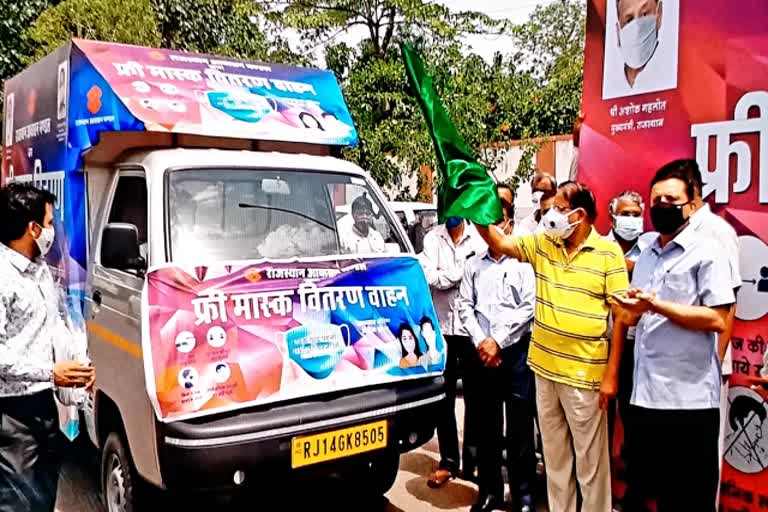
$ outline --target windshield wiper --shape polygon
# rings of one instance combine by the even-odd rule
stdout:
[[[253,204],[243,203],[239,203],[239,208],[252,209],[261,209],[278,211],[298,216],[315,223],[331,231],[335,231],[334,227],[321,221],[304,214],[300,212],[295,211],[272,206],[257,205]]]

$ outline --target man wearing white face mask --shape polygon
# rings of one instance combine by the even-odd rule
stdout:
[[[608,204],[613,229],[603,238],[618,243],[624,254],[630,277],[635,262],[643,250],[654,242],[657,233],[644,233],[644,221],[645,205],[639,192],[628,190],[620,193]],[[632,448],[633,426],[629,404],[632,388],[634,360],[632,349],[634,342],[634,329],[630,329],[625,339],[619,368],[617,401],[624,432],[624,439],[619,456],[622,460],[626,471],[629,458],[628,454]],[[616,407],[612,404],[609,408],[609,445],[613,447],[613,436],[615,425]],[[641,492],[628,486],[623,496],[630,501],[637,499],[631,495]]]
[[[542,216],[541,211],[541,201],[544,196],[549,196],[555,193],[557,188],[557,184],[554,177],[545,173],[536,173],[531,181],[532,199],[534,210],[527,216],[518,223],[516,223],[513,232],[513,236],[520,236],[533,233],[538,230]]]
[[[597,215],[594,195],[583,185],[567,181],[558,188],[553,207],[542,220],[546,232],[517,237],[508,237],[493,228],[477,226],[477,230],[493,250],[531,264],[537,276],[535,315],[528,362],[536,376],[536,395],[547,475],[547,485],[550,509],[554,512],[575,512],[577,508],[577,479],[583,495],[583,511],[606,512],[611,510],[611,481],[606,410],[611,399],[616,395],[620,353],[612,351],[606,335],[611,308],[608,300],[611,295],[625,291],[629,285],[624,254],[616,243],[604,239],[592,228]],[[576,471],[574,476],[574,451]]]
[[[645,234],[643,216],[646,209],[641,195],[634,191],[628,190],[622,192],[612,200],[609,206],[612,228],[605,238],[618,243],[625,255],[628,270],[631,271],[638,256],[651,243],[656,236],[652,233]]]
[[[0,316],[0,454],[0,510],[19,512],[54,512],[59,466],[56,445],[58,433],[58,415],[53,392],[54,387],[92,387],[95,377],[94,368],[74,361],[54,362],[54,338],[70,335],[59,308],[59,297],[50,271],[44,259],[54,243],[53,208],[56,198],[51,194],[26,184],[12,184],[0,191]]]

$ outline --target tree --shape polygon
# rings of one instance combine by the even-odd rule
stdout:
[[[575,63],[583,61],[586,19],[586,10],[583,0],[557,0],[551,3],[538,6],[531,15],[529,21],[513,29],[515,44],[518,50],[514,56],[516,61],[527,64],[527,69],[534,77],[544,80],[567,70]]]
[[[243,3],[231,0],[150,0],[157,17],[157,21],[160,33],[160,45],[165,48],[196,52],[210,53],[225,42],[228,23],[237,9]]]
[[[378,58],[386,58],[391,47],[398,39],[398,34],[405,32],[419,32],[444,41],[454,41],[460,34],[498,32],[504,29],[506,25],[480,13],[472,12],[455,12],[438,3],[420,0],[258,0],[259,4],[271,12],[272,18],[299,31],[308,45],[309,49],[329,43],[341,34],[359,26],[367,30],[367,42],[369,51]]]
[[[25,64],[26,50],[26,42],[23,36],[25,31],[45,9],[55,3],[50,0],[1,0],[0,5],[0,81],[10,78],[22,70]]]
[[[72,37],[153,46],[159,45],[160,35],[157,29],[155,14],[148,0],[123,0],[119,3],[109,0],[65,0],[59,4],[44,11],[29,29],[25,35],[31,50],[26,59],[27,63],[33,62],[46,55]]]
[[[258,3],[267,10],[271,19],[299,32],[304,42],[304,53],[323,47],[327,67],[336,73],[343,85],[345,96],[360,136],[359,147],[344,150],[344,155],[371,173],[380,184],[391,187],[399,185],[404,175],[412,174],[424,163],[434,163],[434,152],[418,106],[410,92],[398,45],[406,41],[419,48],[431,64],[438,90],[447,96],[446,102],[471,146],[477,147],[487,134],[486,120],[476,113],[488,111],[481,85],[489,67],[478,56],[465,62],[462,52],[461,38],[463,34],[499,32],[505,30],[506,24],[477,12],[454,12],[440,4],[424,0],[298,0],[275,1],[263,0]],[[354,47],[333,41],[340,35],[361,26],[366,34],[361,43]]]
[[[585,6],[578,0],[557,0],[552,3],[537,7],[527,22],[513,29],[516,52],[508,58],[502,60],[507,71],[508,80],[498,85],[507,89],[494,92],[501,121],[498,130],[494,131],[492,141],[527,140],[570,132],[580,107],[582,88],[583,58],[586,16]],[[532,158],[540,145],[536,142],[523,143],[523,157],[513,181],[518,182],[526,181],[534,170]]]
[[[413,174],[422,164],[436,165],[434,150],[418,105],[407,81],[405,69],[397,48],[390,48],[388,55],[383,58],[376,58],[362,50],[362,56],[349,66],[348,78],[344,82],[344,93],[360,135],[360,147],[345,150],[344,154],[369,172],[382,185],[398,188],[404,177]],[[470,147],[479,151],[481,144],[488,140],[494,114],[488,109],[489,97],[485,84],[491,79],[492,68],[479,56],[463,57],[459,45],[443,47],[443,52],[423,48],[436,88],[458,128]]]
[[[291,50],[287,41],[281,33],[280,28],[269,22],[266,18],[262,9],[250,0],[235,0],[223,26],[220,43],[211,53],[228,56],[270,62],[302,64],[309,64],[307,59]]]
[[[25,58],[29,51],[27,41],[23,34],[31,23],[47,8],[57,2],[53,0],[0,0],[0,91],[5,81],[23,70],[26,62]],[[4,99],[0,93],[0,109],[2,109]]]

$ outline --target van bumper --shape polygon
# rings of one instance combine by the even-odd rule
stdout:
[[[160,463],[164,487],[170,490],[191,490],[210,491],[249,487],[255,482],[262,482],[289,473],[296,478],[335,474],[346,465],[365,462],[385,452],[405,453],[422,445],[433,437],[439,404],[445,397],[443,377],[437,377],[411,381],[330,396],[326,395],[307,398],[294,402],[249,409],[199,419],[159,425]],[[291,441],[294,436],[326,432],[386,419],[388,426],[388,445],[386,449],[291,470]],[[241,485],[236,485],[234,476],[239,470],[246,477]]]

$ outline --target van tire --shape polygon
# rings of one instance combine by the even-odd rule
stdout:
[[[107,438],[102,451],[101,466],[101,477],[102,493],[106,512],[142,512],[146,509],[144,501],[148,490],[148,484],[142,481],[137,474],[131,458],[121,435],[112,431]]]
[[[369,497],[379,497],[384,495],[391,489],[395,482],[399,471],[399,453],[396,451],[388,451],[380,454],[369,462],[366,468],[357,474],[358,488]]]

